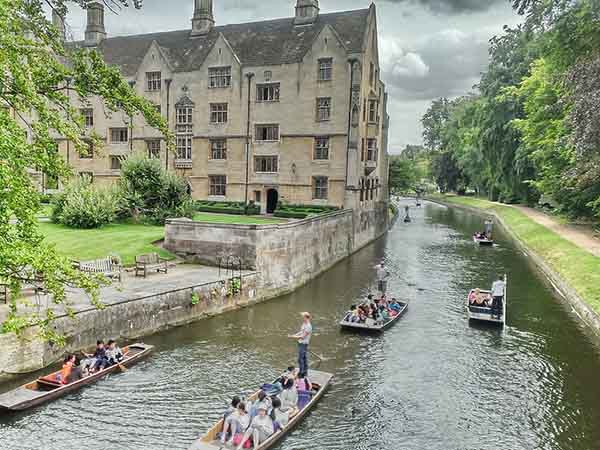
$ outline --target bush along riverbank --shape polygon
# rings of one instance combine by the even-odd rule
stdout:
[[[562,237],[555,232],[536,222],[518,209],[513,207],[477,198],[446,195],[435,195],[428,198],[432,201],[494,216],[497,220],[506,230],[530,255],[533,261],[572,306],[585,323],[589,325],[600,337],[600,258]]]

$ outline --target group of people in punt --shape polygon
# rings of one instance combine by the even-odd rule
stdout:
[[[470,306],[474,306],[491,308],[494,312],[499,313],[502,309],[506,288],[506,284],[502,275],[498,275],[497,280],[493,282],[491,292],[483,292],[478,288],[471,291],[468,298],[469,304]]]
[[[93,354],[87,354],[82,352],[85,358],[81,359],[74,354],[69,354],[65,357],[61,371],[57,375],[57,381],[63,384],[69,384],[86,377],[113,365],[118,364],[124,359],[123,353],[114,340],[110,340],[105,344],[103,340],[98,340]]]
[[[229,407],[224,414],[223,427],[221,434],[221,442],[238,449],[254,447],[255,450],[275,433],[287,426],[289,422],[300,410],[304,406],[299,399],[312,391],[312,385],[308,379],[306,373],[300,371],[294,367],[289,367],[273,385],[263,385],[255,400],[242,401],[238,396],[233,398]]]
[[[394,298],[389,301],[384,293],[379,299],[374,299],[373,295],[369,294],[366,301],[358,305],[352,305],[344,320],[351,323],[356,323],[368,325],[370,326],[384,323],[392,319],[399,314],[402,307],[400,303]]]

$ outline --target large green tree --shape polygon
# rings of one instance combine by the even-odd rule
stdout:
[[[54,317],[50,310],[40,315],[26,313],[19,300],[22,286],[35,278],[43,279],[44,286],[56,304],[68,305],[65,293],[66,285],[84,288],[98,305],[98,288],[103,280],[81,274],[73,269],[68,261],[59,255],[54,247],[46,243],[37,226],[36,213],[39,208],[39,196],[30,174],[32,168],[41,171],[51,177],[66,179],[71,175],[70,170],[56,151],[55,138],[60,137],[70,140],[78,151],[87,152],[84,123],[79,111],[70,104],[68,92],[82,99],[100,98],[108,111],[122,111],[131,116],[142,115],[150,126],[160,129],[167,138],[171,149],[172,137],[165,121],[150,102],[136,95],[117,69],[107,66],[96,51],[84,49],[67,50],[63,44],[58,32],[47,19],[44,8],[49,6],[64,15],[70,3],[86,7],[89,1],[41,0],[0,0],[0,144],[0,282],[10,287],[10,315],[2,325],[4,331],[21,332],[26,326],[37,325],[43,338],[53,341],[61,341],[50,325]],[[140,6],[140,1],[130,3],[125,0],[106,0],[107,7]]]

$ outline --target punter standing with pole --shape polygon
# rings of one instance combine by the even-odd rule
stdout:
[[[298,349],[299,353],[298,360],[298,364],[299,374],[308,375],[308,345],[309,345],[313,330],[311,322],[311,316],[309,312],[302,312],[303,321],[300,332],[294,335],[288,335],[288,338],[297,339],[298,343]]]
[[[379,265],[375,266],[377,277],[378,285],[378,289],[382,295],[386,293],[387,289],[387,279],[390,274],[385,267],[384,260]]]

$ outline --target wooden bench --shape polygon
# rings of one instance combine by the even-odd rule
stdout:
[[[90,273],[99,273],[111,279],[118,279],[120,283],[122,280],[122,273],[123,265],[114,257],[108,257],[102,259],[90,261],[82,261],[77,263],[77,267],[80,271]]]
[[[135,260],[136,264],[135,271],[135,277],[140,276],[141,273],[145,279],[149,270],[154,270],[158,273],[162,272],[166,274],[168,271],[168,263],[166,259],[162,258],[156,253],[152,253],[136,256]]]
[[[0,302],[4,302],[6,304],[8,301],[8,286],[4,284],[0,284]]]

